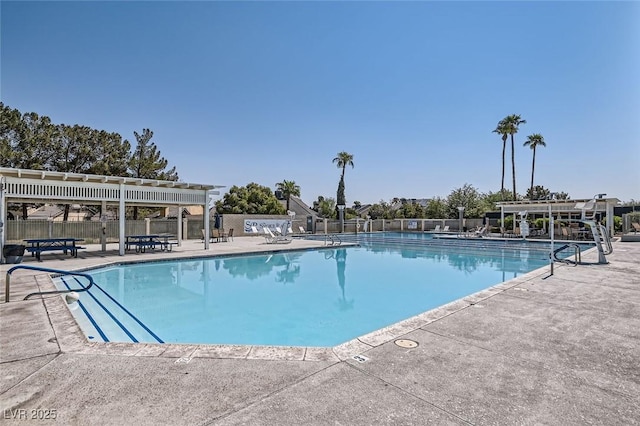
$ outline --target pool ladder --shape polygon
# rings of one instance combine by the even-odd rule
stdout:
[[[84,273],[61,270],[47,268],[35,266],[19,265],[9,269],[6,274],[5,285],[5,303],[9,302],[10,288],[10,283],[11,275],[15,270],[22,269],[45,272],[63,275],[81,276],[87,278],[89,282],[88,286],[84,286],[78,282],[81,286],[81,288],[75,289],[60,290],[52,291],[36,292],[28,294],[23,300],[28,300],[30,297],[40,295],[61,294],[73,292],[83,292],[89,290],[94,285],[94,281],[91,275]]]

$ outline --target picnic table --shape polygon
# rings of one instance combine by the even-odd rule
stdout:
[[[25,239],[24,242],[28,244],[27,251],[31,253],[31,255],[36,257],[38,261],[41,261],[41,253],[45,251],[63,251],[64,255],[68,253],[77,258],[78,250],[86,248],[76,245],[77,242],[85,241],[83,239],[73,238],[44,238],[40,239]]]
[[[131,235],[125,236],[125,249],[129,250],[135,247],[135,251],[144,253],[147,248],[153,250],[160,246],[161,251],[171,251],[173,245],[178,243],[169,240],[171,239],[175,239],[175,236],[168,234],[150,234],[148,235]]]

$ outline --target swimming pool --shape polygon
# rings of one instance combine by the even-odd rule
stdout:
[[[229,344],[327,347],[334,346],[505,281],[548,264],[549,245],[542,243],[434,239],[425,234],[385,234],[357,236],[358,247],[330,247],[324,249],[120,265],[88,271],[96,281],[96,287],[82,295],[72,312],[90,341]],[[66,276],[54,279],[59,288],[74,288],[78,285]]]

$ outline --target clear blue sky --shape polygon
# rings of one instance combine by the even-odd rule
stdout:
[[[274,188],[282,179],[293,180],[301,187],[303,200],[310,204],[319,196],[335,197],[340,172],[331,161],[340,150],[354,154],[355,168],[346,170],[346,202],[370,203],[397,197],[417,198],[444,197],[467,182],[484,192],[500,190],[502,139],[491,132],[502,117],[519,113],[527,122],[516,136],[517,190],[523,195],[530,184],[532,151],[522,146],[528,134],[542,133],[548,146],[537,151],[535,182],[555,191],[567,191],[572,198],[587,198],[602,192],[625,201],[640,199],[640,3],[634,2],[20,2],[1,1],[1,100],[11,107],[46,115],[56,123],[79,124],[114,132],[134,142],[133,132],[149,127],[155,133],[153,140],[184,181],[232,186],[254,182]],[[505,186],[511,189],[510,154],[508,150]]]

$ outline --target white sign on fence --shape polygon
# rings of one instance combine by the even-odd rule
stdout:
[[[244,233],[248,234],[252,233],[252,227],[255,227],[259,233],[263,233],[263,228],[268,228],[275,232],[277,226],[284,232],[288,232],[287,231],[291,225],[291,220],[285,219],[244,219]]]

